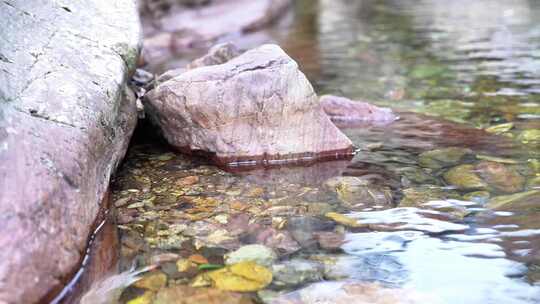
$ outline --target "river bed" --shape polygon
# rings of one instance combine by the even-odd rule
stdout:
[[[122,243],[120,265],[125,272],[151,265],[152,269],[141,282],[122,290],[119,301],[134,303],[178,303],[196,303],[530,303],[540,303],[540,52],[540,5],[532,1],[451,1],[317,1],[297,1],[293,20],[268,31],[269,36],[297,60],[319,94],[336,94],[395,108],[401,119],[388,126],[344,126],[343,130],[359,149],[353,159],[320,163],[307,166],[225,172],[205,160],[177,153],[145,124],[139,126],[125,162],[111,188]],[[200,274],[220,268],[238,247],[261,243],[276,254],[270,257],[259,247],[255,253],[273,274],[272,284],[246,293],[223,292],[208,286]]]

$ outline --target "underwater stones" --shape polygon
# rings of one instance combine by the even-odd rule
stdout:
[[[425,187],[409,188],[403,190],[403,197],[399,204],[399,207],[415,207],[427,209],[433,209],[450,212],[455,215],[463,215],[464,213],[463,207],[453,206],[448,206],[442,207],[437,204],[437,202],[441,202],[451,198],[459,198],[458,194],[452,192],[444,191],[442,188],[434,186],[430,187],[423,186]]]
[[[518,210],[522,212],[530,208],[538,208],[540,205],[540,190],[531,190],[529,191],[521,192],[508,195],[498,196],[494,197],[490,199],[486,206],[491,209],[502,210]]]
[[[334,251],[339,250],[341,246],[345,243],[345,234],[336,232],[332,232],[328,231],[330,232],[316,232],[315,235],[315,239],[316,239],[318,243],[320,248],[325,250]]]
[[[427,168],[436,169],[440,169],[445,167],[449,167],[453,165],[458,164],[463,157],[467,155],[473,153],[469,149],[456,147],[448,147],[450,148],[437,149],[429,151],[424,152],[419,155],[419,162],[420,166]]]
[[[247,261],[231,265],[221,269],[203,273],[196,277],[193,281],[192,286],[197,287],[212,286],[225,291],[250,292],[262,289],[269,285],[272,281],[272,271],[251,261]]]
[[[191,304],[195,303],[206,304],[253,304],[253,302],[249,296],[243,294],[225,291],[213,288],[197,288],[186,285],[174,285],[169,287],[161,289],[155,296],[155,298],[152,303],[155,304]]]
[[[402,185],[408,185],[412,182],[418,184],[437,184],[437,179],[425,171],[430,169],[424,169],[416,167],[405,167],[397,169],[402,178]]]
[[[466,201],[470,201],[475,202],[481,204],[485,204],[489,199],[491,195],[488,191],[472,191],[474,192],[470,192],[464,195],[463,198]]]
[[[525,144],[532,145],[540,145],[540,129],[530,129],[522,131],[518,136],[517,139],[521,142]]]
[[[513,193],[522,190],[524,185],[525,181],[524,177],[519,174],[514,168],[500,163],[488,161],[480,161],[475,167],[478,174],[488,185],[498,191],[508,193]]]
[[[320,219],[316,217],[310,216],[304,215],[306,216],[299,216],[291,217],[287,219],[287,229],[295,240],[304,248],[309,247],[316,245],[315,233],[321,231],[330,230],[334,228],[336,224],[331,221]]]
[[[252,244],[243,246],[233,252],[229,253],[225,258],[225,263],[228,265],[235,264],[240,262],[251,261],[256,263],[260,265],[269,267],[277,260],[277,256],[275,252],[270,248],[263,245],[256,244]]]
[[[390,108],[383,108],[365,102],[353,100],[343,97],[328,95],[322,95],[319,99],[321,105],[325,112],[333,122],[340,124],[360,124],[364,123],[377,124],[381,124],[381,125],[390,123],[399,118],[394,114]]]
[[[159,85],[146,95],[145,107],[149,115],[160,128],[165,137],[170,144],[185,151],[201,151],[209,153],[215,162],[222,165],[228,165],[248,162],[245,164],[278,164],[289,161],[297,161],[307,157],[307,159],[346,156],[352,154],[352,143],[329,119],[320,106],[311,85],[296,63],[276,45],[264,45],[246,52],[223,64],[193,69]]]
[[[423,207],[427,204],[433,201],[445,200],[452,198],[459,198],[459,195],[457,193],[446,191],[440,187],[436,186],[424,185],[426,186],[419,187],[407,188],[402,190],[403,194],[403,197],[399,204],[399,207]]]
[[[277,297],[272,300],[271,304],[288,304],[292,303],[299,304],[323,303],[346,304],[403,304],[426,303],[435,302],[427,296],[418,294],[414,292],[406,289],[392,288],[385,287],[378,283],[346,281],[344,282],[324,282],[314,283],[302,289],[283,295]]]
[[[514,126],[514,124],[512,123],[504,123],[502,124],[494,125],[485,129],[486,132],[496,134],[502,134],[507,132],[511,130]]]
[[[335,191],[339,199],[346,207],[353,208],[364,207],[376,205],[381,206],[387,206],[391,204],[393,200],[393,195],[390,187],[377,185],[366,179],[360,177],[346,176],[340,176],[329,179],[325,182],[324,186],[329,189]]]
[[[154,272],[152,272],[147,274],[144,276],[139,280],[133,284],[133,286],[144,289],[153,290],[151,291],[156,291],[162,288],[166,285],[167,281],[167,277],[165,273],[158,271]]]
[[[331,219],[337,223],[341,224],[348,227],[354,228],[365,227],[366,225],[361,224],[355,219],[348,217],[345,215],[334,212],[330,212],[325,214],[327,218]]]
[[[454,167],[450,169],[443,174],[445,181],[451,185],[463,190],[485,189],[489,189],[500,192],[511,193],[519,191],[523,189],[525,181],[524,177],[513,167],[498,162],[488,161],[482,161],[476,164],[465,164]]]
[[[298,286],[306,283],[319,281],[323,280],[324,265],[313,261],[300,259],[294,259],[273,265],[271,269],[272,270],[273,278],[272,285],[276,287],[284,287],[286,288]]]
[[[487,187],[487,185],[478,175],[475,171],[475,166],[470,164],[464,164],[452,168],[445,172],[443,176],[446,182],[453,186],[457,187],[459,189],[465,189],[463,190],[472,189],[483,189]]]

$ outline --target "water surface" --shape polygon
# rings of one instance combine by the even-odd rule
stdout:
[[[169,285],[189,283],[192,277],[171,269],[167,263],[196,253],[201,254],[211,263],[223,264],[223,255],[245,244],[262,243],[277,251],[280,262],[306,260],[326,266],[320,277],[329,283],[316,283],[318,294],[314,296],[313,279],[293,285],[272,285],[255,296],[267,302],[290,298],[301,303],[314,299],[339,302],[336,282],[379,282],[377,286],[430,298],[429,303],[540,303],[540,138],[534,137],[540,125],[540,4],[533,1],[367,1],[322,0],[297,2],[292,22],[269,30],[269,35],[294,57],[320,94],[336,94],[392,107],[400,113],[401,119],[390,126],[342,127],[360,150],[352,161],[329,162],[308,167],[282,168],[241,173],[226,173],[203,160],[177,154],[153,135],[139,133],[113,189],[118,207],[124,269],[151,264],[160,259]],[[483,184],[477,187],[461,173],[456,175],[459,182],[450,182],[449,171],[464,165],[468,174],[479,176]],[[354,227],[332,221],[327,212],[342,214],[360,224]],[[123,302],[141,293],[135,289],[124,291]],[[454,160],[448,151],[461,151],[462,155]]]

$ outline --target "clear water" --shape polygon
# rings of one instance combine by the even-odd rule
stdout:
[[[301,223],[282,230],[290,234],[299,249],[281,259],[332,256],[338,260],[336,270],[347,274],[347,280],[358,282],[378,282],[387,287],[413,291],[428,297],[431,303],[540,303],[540,194],[533,193],[504,208],[491,208],[488,200],[510,194],[488,188],[489,199],[474,200],[466,197],[471,190],[455,189],[442,176],[452,166],[477,163],[486,156],[517,170],[525,181],[518,193],[538,190],[540,146],[522,139],[522,131],[540,129],[540,2],[522,0],[376,1],[320,0],[297,2],[292,22],[267,31],[299,64],[320,94],[336,94],[392,107],[403,117],[393,125],[343,129],[360,150],[352,161],[330,162],[308,167],[260,170],[238,174],[224,172],[204,162],[174,153],[171,148],[141,134],[132,149],[113,190],[116,199],[129,198],[129,205],[119,207],[125,266],[137,260],[139,265],[148,264],[153,255],[169,252],[194,252],[192,244],[206,244],[210,228],[227,231],[236,223],[249,234],[229,236],[226,251],[259,240],[248,224],[239,224],[241,218],[263,230],[278,218],[297,223],[299,218],[324,218],[324,211],[310,211],[315,204],[326,203],[325,207],[369,225],[368,229],[343,229],[345,241],[339,254],[306,247],[302,242],[320,230],[339,231]],[[385,203],[348,202],[324,183],[334,176],[353,176],[370,181],[375,189],[390,189],[393,200]],[[429,169],[419,163],[419,155],[423,152],[446,147],[471,148],[471,156],[443,169]],[[408,189],[431,189],[438,193],[421,202],[403,203]],[[175,245],[170,234],[155,232],[171,230],[173,225],[191,227],[196,233],[180,233],[183,245]],[[481,130],[495,125],[512,122],[514,127],[503,135],[490,135]],[[179,187],[175,180],[188,176],[199,176],[196,184]],[[209,203],[203,208],[187,201],[210,198],[220,202],[219,207]],[[234,201],[250,205],[243,211],[230,211]],[[228,223],[217,223],[212,219],[221,213],[229,217]],[[336,282],[326,284],[329,295],[336,292]],[[324,293],[326,283],[318,283],[317,290]],[[287,291],[309,289],[309,283]],[[219,254],[207,255],[222,263]]]

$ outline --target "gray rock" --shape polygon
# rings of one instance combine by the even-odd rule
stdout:
[[[203,151],[209,153],[215,162],[222,165],[255,164],[279,164],[290,161],[311,161],[318,158],[333,158],[352,155],[352,143],[328,118],[318,103],[317,97],[311,85],[298,66],[282,49],[275,45],[264,45],[247,52],[223,64],[192,69],[158,86],[146,95],[146,111],[160,128],[170,144],[184,151]]]
[[[77,268],[109,183],[110,177],[123,156],[136,122],[136,109],[133,93],[124,89],[129,75],[133,72],[139,51],[140,28],[135,3],[127,0],[113,1],[86,1],[82,2],[37,0],[33,1],[0,1],[0,91],[0,199],[0,303],[33,303],[39,301],[54,288],[60,287]]]

